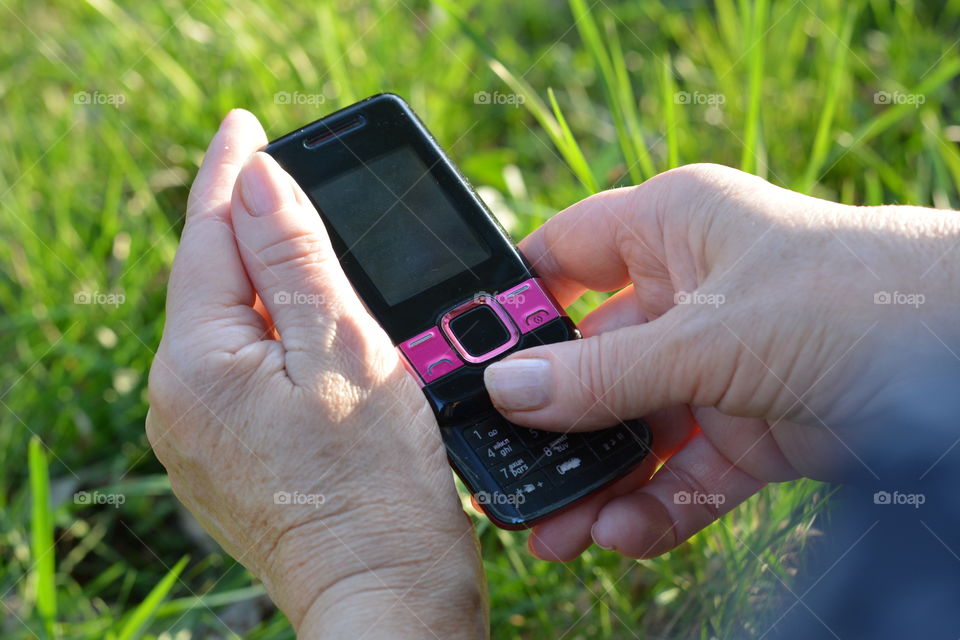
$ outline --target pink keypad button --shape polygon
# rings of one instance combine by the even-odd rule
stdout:
[[[425,383],[431,382],[459,368],[464,363],[441,334],[439,328],[434,327],[398,345],[401,351]]]
[[[510,316],[522,333],[527,333],[560,316],[560,312],[541,287],[537,279],[530,279],[500,294],[496,298]]]

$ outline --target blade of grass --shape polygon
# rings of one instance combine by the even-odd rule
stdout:
[[[665,130],[664,134],[667,148],[667,170],[679,165],[679,148],[675,97],[677,93],[675,80],[673,76],[671,57],[667,53],[663,58],[661,77],[661,91],[662,97],[663,119]]]
[[[558,145],[571,168],[588,190],[592,192],[597,190],[597,185],[588,164],[565,119],[554,94],[552,88],[548,88],[548,97],[553,114],[559,126],[561,134]]]
[[[603,37],[591,10],[584,0],[570,0],[570,6],[577,29],[600,72],[607,103],[613,121],[619,144],[632,179],[636,182],[642,181],[644,173],[651,175],[655,173],[652,162],[643,147],[638,124],[636,119],[629,79],[624,66],[619,75],[617,65],[623,66],[622,52],[615,65],[612,55],[605,46]],[[628,125],[627,110],[633,115],[634,125]],[[635,126],[636,132],[630,132]]]
[[[611,58],[613,65],[619,104],[626,130],[626,138],[637,161],[628,166],[628,172],[635,183],[641,182],[645,176],[650,177],[656,173],[653,161],[647,149],[640,124],[640,118],[636,99],[633,90],[615,23],[610,19],[607,26],[607,32],[609,37],[611,50]]]
[[[28,455],[29,474],[32,500],[32,515],[31,550],[33,565],[32,574],[36,591],[36,605],[48,637],[54,637],[53,628],[57,612],[57,602],[55,584],[55,551],[53,537],[53,522],[50,501],[50,491],[47,459],[40,439],[35,435],[29,442]]]
[[[185,611],[201,608],[210,609],[257,598],[266,594],[265,588],[261,585],[254,585],[248,587],[197,596],[193,596],[172,600],[161,605],[157,608],[156,617],[163,617],[176,614],[180,614]]]
[[[765,51],[764,41],[766,36],[765,32],[767,20],[767,0],[755,0],[750,15],[750,47],[747,54],[749,61],[749,77],[747,110],[745,123],[744,140],[740,163],[740,167],[744,172],[752,173],[756,171],[759,152],[758,146],[760,137],[760,105],[762,96],[763,74]]]
[[[319,7],[319,23],[324,32],[318,43],[323,60],[333,83],[338,89],[338,99],[341,104],[348,104],[355,101],[359,97],[353,85],[353,75],[347,68],[346,59],[349,48],[343,48],[336,28],[341,22],[335,18],[332,4],[322,3]]]
[[[462,32],[474,43],[487,60],[489,68],[516,93],[524,98],[523,105],[544,129],[568,166],[589,194],[597,191],[597,182],[578,145],[568,143],[562,126],[529,84],[509,70],[501,61],[491,45],[470,23],[460,7],[449,0],[435,0],[457,23]]]
[[[831,155],[831,167],[840,157],[857,148],[861,147],[908,115],[917,112],[916,105],[905,102],[887,108],[862,126],[853,135],[853,141],[851,145],[841,150],[835,150]],[[944,60],[918,85],[908,93],[916,95],[927,95],[954,79],[960,72],[960,57],[951,57]]]
[[[175,566],[157,583],[147,596],[128,616],[115,636],[117,640],[134,640],[141,637],[175,583],[190,557],[185,556],[179,560]]]
[[[808,193],[818,178],[818,174],[828,154],[833,122],[840,88],[847,76],[847,63],[850,39],[859,8],[851,4],[848,10],[839,36],[835,44],[827,87],[818,125],[809,159],[802,178],[796,189],[803,193]]]

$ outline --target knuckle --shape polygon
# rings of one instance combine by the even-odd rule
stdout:
[[[709,492],[704,484],[696,475],[681,467],[679,466],[670,469],[670,472],[680,484],[683,490],[687,491],[691,495],[708,496],[713,494]],[[711,522],[719,519],[723,514],[717,500],[698,500],[694,502],[696,508],[704,512]]]
[[[184,403],[189,391],[187,385],[162,363],[155,360],[149,375],[148,392],[149,409],[146,424],[146,429],[148,440],[154,450],[159,456],[162,450],[160,444],[181,431],[176,428],[182,421],[187,408]]]
[[[723,165],[703,163],[682,166],[662,173],[648,181],[657,205],[657,211],[663,214],[673,214],[679,212],[694,215],[711,214],[713,204],[743,185],[744,180],[756,180],[757,178]]]
[[[148,378],[148,400],[151,410],[155,411],[161,419],[172,411],[179,403],[186,389],[186,385],[174,371],[164,354],[164,350],[160,350],[157,354],[151,366]]]
[[[147,434],[152,443],[171,438],[175,441],[188,436],[197,421],[204,420],[203,413],[213,411],[212,407],[218,407],[233,396],[225,391],[234,386],[242,374],[227,375],[231,371],[223,365],[237,356],[219,352],[198,356],[188,350],[184,353],[185,344],[178,347],[162,343],[149,371],[147,391],[149,407]]]
[[[618,393],[616,381],[614,377],[617,367],[617,363],[611,361],[611,354],[616,351],[609,348],[611,338],[610,334],[599,334],[582,341],[577,373],[579,386],[578,393],[588,405],[587,409],[592,413],[598,410],[609,412],[609,403],[618,404]]]
[[[157,416],[157,412],[151,406],[148,410],[145,420],[145,430],[148,442],[153,450],[156,451],[161,440],[163,428]]]
[[[674,307],[670,313],[674,315],[672,327],[659,341],[656,351],[659,358],[654,364],[654,368],[668,372],[662,386],[671,399],[679,402],[713,406],[719,396],[719,383],[724,382],[725,365],[729,344],[727,329],[723,328],[723,321],[704,316],[693,309],[683,310]],[[701,349],[699,345],[711,345],[712,349]]]
[[[735,169],[720,164],[708,163],[694,163],[669,170],[657,177],[665,182],[669,182],[671,187],[675,187],[679,192],[684,188],[706,188],[715,187],[739,180],[743,176],[749,175]]]

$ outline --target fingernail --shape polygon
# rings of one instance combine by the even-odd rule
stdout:
[[[256,217],[266,216],[281,210],[296,200],[288,178],[277,170],[278,166],[273,159],[260,151],[251,157],[241,171],[238,179],[240,184],[240,195],[244,205],[249,214]]]
[[[503,409],[522,411],[542,408],[549,403],[550,365],[549,361],[537,358],[518,358],[502,361],[491,365],[485,370],[484,378],[487,389],[495,405]]]
[[[604,532],[600,522],[595,522],[591,529],[591,536],[595,544],[599,547],[605,550],[613,550],[613,545],[606,541],[608,538],[608,532]]]

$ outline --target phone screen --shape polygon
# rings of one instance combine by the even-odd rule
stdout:
[[[491,252],[458,212],[432,173],[412,148],[404,146],[385,153],[323,183],[311,190],[311,197],[361,266],[387,304],[395,305],[460,273],[469,270],[490,256]]]

